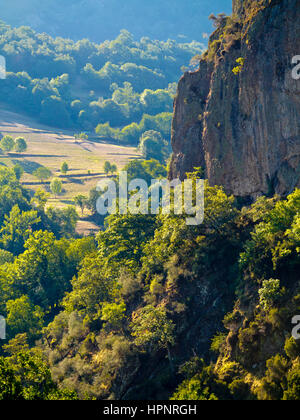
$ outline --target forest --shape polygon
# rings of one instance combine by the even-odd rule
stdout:
[[[105,220],[105,229],[93,237],[78,237],[75,233],[76,211],[70,207],[62,211],[46,207],[46,198],[41,192],[30,199],[29,193],[19,183],[13,169],[4,168],[0,170],[1,231],[1,264],[0,268],[1,312],[6,317],[8,339],[1,345],[0,370],[0,399],[162,399],[285,399],[299,399],[300,366],[298,361],[299,345],[293,338],[285,336],[284,331],[289,328],[289,318],[299,305],[299,290],[296,281],[299,270],[299,218],[300,190],[296,191],[286,199],[261,197],[250,207],[240,207],[234,197],[226,195],[221,187],[206,187],[205,204],[207,214],[203,225],[187,227],[184,216],[112,215]],[[155,164],[146,161],[128,168],[132,177],[137,177],[142,169],[149,177],[157,176]],[[209,307],[211,313],[204,327],[196,322]],[[254,317],[244,318],[254,304],[256,308]],[[235,361],[227,360],[235,342]],[[252,366],[262,366],[261,360],[266,360],[266,368],[260,371]],[[270,346],[260,347],[266,333]],[[189,175],[193,180],[199,176],[199,171]],[[208,363],[219,358],[217,367]],[[207,346],[203,337],[210,338],[211,344]],[[211,307],[216,299],[220,304]]]
[[[142,133],[136,126],[148,119],[148,129],[159,131],[166,139],[170,134],[170,124],[173,100],[176,89],[175,83],[178,79],[183,67],[188,68],[191,59],[203,50],[202,44],[196,42],[188,43],[178,43],[174,41],[152,41],[148,38],[143,38],[137,43],[128,31],[123,30],[115,40],[97,44],[91,42],[86,39],[76,42],[61,38],[52,38],[44,33],[38,34],[28,27],[12,28],[2,22],[0,26],[0,54],[6,58],[7,76],[1,87],[0,101],[13,109],[39,119],[42,123],[53,126],[92,132],[98,127],[97,134],[119,139],[125,143],[137,144]]]

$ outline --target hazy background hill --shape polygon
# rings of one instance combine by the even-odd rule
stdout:
[[[201,40],[203,33],[210,32],[212,27],[208,19],[209,13],[231,12],[231,0],[189,0],[185,1],[181,0],[94,0],[66,0],[62,1],[56,0],[3,0],[1,11],[1,19],[14,26],[28,25],[40,32],[46,32],[51,35],[67,37],[74,39],[88,38],[93,41],[98,42],[107,39],[113,39],[118,35],[121,29],[127,29],[136,37],[148,36],[157,39],[174,39],[181,35],[185,36],[189,40]]]

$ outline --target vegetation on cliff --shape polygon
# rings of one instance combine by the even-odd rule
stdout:
[[[53,210],[44,212],[44,205],[32,207],[26,191],[21,188],[12,170],[2,169],[1,195],[6,198],[2,213],[0,278],[1,284],[1,312],[7,320],[8,344],[2,346],[0,371],[7,379],[2,383],[1,396],[18,395],[18,399],[89,398],[166,398],[233,399],[298,399],[299,375],[299,347],[291,335],[292,328],[291,319],[299,309],[299,224],[300,190],[296,191],[286,199],[260,198],[250,207],[239,208],[234,198],[226,196],[222,188],[206,186],[204,223],[196,227],[187,226],[184,217],[176,216],[113,215],[107,219],[105,230],[93,238],[76,238],[73,232],[64,232],[64,223],[56,224]],[[131,177],[138,176],[139,167],[132,165]],[[41,381],[32,378],[34,369],[41,375]],[[11,394],[11,388],[17,390],[24,384],[29,387]],[[219,353],[217,362],[214,354]]]

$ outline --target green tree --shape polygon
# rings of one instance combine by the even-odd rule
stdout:
[[[116,302],[112,303],[104,303],[102,307],[102,315],[101,319],[106,322],[114,328],[119,328],[121,325],[123,320],[125,319],[126,305],[124,301],[119,302],[121,303]]]
[[[96,134],[97,134],[101,137],[108,139],[119,139],[120,135],[120,130],[118,129],[112,128],[109,123],[109,122],[102,124],[98,124],[95,130]]]
[[[110,264],[117,263],[116,262],[128,267],[135,268],[140,266],[144,247],[147,242],[154,234],[156,226],[156,220],[154,216],[140,214],[134,215],[130,214],[126,215],[115,214],[107,217],[106,222],[106,230],[98,234],[99,251],[100,255]]]
[[[82,266],[77,277],[72,278],[72,291],[65,296],[63,304],[67,311],[67,312],[80,311],[86,313],[90,319],[99,319],[101,315],[101,304],[107,302],[111,302],[116,295],[116,281],[111,272],[107,270],[103,263],[103,257],[96,253],[89,254],[82,262]]]
[[[199,369],[199,373],[196,374],[190,378],[184,380],[172,397],[171,400],[194,400],[211,401],[218,400],[220,394],[222,399],[228,400],[231,399],[228,389],[225,382],[221,382],[217,377],[214,371],[214,366],[205,366],[204,361],[200,361],[202,365]]]
[[[0,356],[0,400],[13,400],[24,399],[19,397],[22,395],[22,385],[15,375],[13,368],[9,363],[8,359]]]
[[[41,105],[41,109],[40,118],[43,123],[57,127],[61,127],[63,128],[71,126],[71,121],[69,113],[67,108],[67,104],[65,102],[62,98],[55,95],[51,95],[42,100]]]
[[[13,168],[13,170],[16,176],[17,180],[20,180],[22,177],[24,173],[24,170],[20,164],[16,164]]]
[[[74,134],[74,138],[77,139],[84,140],[88,140],[88,135],[86,133],[82,132],[80,133],[78,133]]]
[[[34,170],[33,175],[41,181],[41,183],[43,183],[51,177],[52,173],[48,168],[44,167],[39,167],[35,172]]]
[[[3,247],[7,250],[11,252],[15,255],[20,254],[23,250],[23,246],[25,242],[29,237],[32,232],[33,226],[38,224],[42,220],[38,216],[36,211],[31,210],[26,212],[21,212],[19,206],[15,205],[9,214],[5,216],[4,222],[0,230],[0,241]]]
[[[46,211],[46,215],[49,222],[49,229],[54,232],[57,237],[64,237],[71,238],[75,236],[76,230],[76,226],[79,218],[74,206],[68,206],[64,208],[58,208],[48,207]]]
[[[140,139],[139,148],[144,158],[148,160],[151,159],[155,159],[162,163],[167,159],[170,153],[170,149],[167,143],[159,132],[152,130],[144,132]]]
[[[83,195],[78,195],[74,197],[74,201],[76,205],[80,207],[82,214],[83,217],[85,207],[86,207],[88,203],[87,204],[88,200],[87,197]]]
[[[96,243],[95,238],[91,236],[87,236],[79,239],[73,240],[72,241],[66,251],[66,255],[71,264],[73,264],[75,271],[79,266],[79,265],[84,259],[86,257],[96,252]]]
[[[287,379],[287,388],[285,391],[283,396],[283,400],[295,401],[300,400],[300,367],[299,362],[288,372]]]
[[[67,162],[63,162],[61,166],[61,173],[65,175],[66,175],[69,170],[69,166]]]
[[[62,190],[62,181],[60,179],[56,178],[55,178],[51,181],[50,188],[51,190],[55,197],[55,198],[59,195],[61,194]]]
[[[14,260],[14,256],[11,252],[1,249],[0,250],[0,266],[5,264],[6,263],[12,263]]]
[[[27,333],[28,335],[29,341],[31,341],[38,337],[43,327],[43,313],[42,309],[38,306],[32,305],[28,296],[23,296],[19,298],[14,300],[9,300],[6,305],[7,316],[6,320],[9,333],[9,335],[12,339],[15,335],[22,333]]]
[[[19,137],[15,139],[15,151],[18,153],[22,153],[26,151],[28,146],[26,141],[23,137]]]
[[[267,366],[266,374],[264,378],[262,378],[261,385],[257,389],[257,395],[260,400],[281,400],[283,396],[284,391],[287,387],[287,381],[286,376],[288,372],[289,368],[289,363],[286,358],[279,354],[276,354],[275,356],[266,361],[266,368]]]
[[[25,346],[21,346],[18,351],[13,353],[12,357],[0,357],[0,400],[13,400],[17,401],[24,400],[73,400],[77,399],[76,393],[65,389],[59,389],[52,379],[49,367],[41,350],[36,348],[30,350]]]
[[[89,191],[89,196],[87,204],[87,206],[91,211],[93,214],[94,216],[97,212],[97,201],[100,196],[101,196],[101,192],[100,192],[96,190],[98,189],[94,188]]]
[[[152,159],[144,161],[138,160],[132,160],[126,165],[124,169],[128,174],[128,182],[136,178],[142,179],[146,181],[148,185],[151,185],[151,180],[154,179],[163,178],[167,176],[167,172],[166,167],[159,163],[157,160]]]
[[[21,333],[23,334],[18,334],[13,338],[9,340],[8,344],[3,345],[3,349],[6,354],[8,354],[12,356],[21,352],[29,350],[28,338],[27,333]]]
[[[17,179],[14,170],[8,168],[0,167],[0,224],[2,224],[5,215],[9,214],[12,208],[17,204],[21,210],[26,211],[30,209],[29,200],[29,196],[26,190],[21,187],[20,183]]]
[[[31,200],[31,204],[36,208],[41,211],[44,211],[46,205],[49,197],[51,196],[41,188],[38,188],[35,193],[33,198]]]
[[[56,240],[54,234],[46,231],[38,231],[33,233],[25,243],[25,252],[16,258],[13,265],[9,269],[7,275],[13,276],[13,287],[16,287],[22,295],[28,296],[33,305],[37,305],[45,309],[53,306],[59,302],[70,286],[70,280],[75,273],[69,272],[66,257],[66,252],[65,245]]]
[[[103,170],[105,174],[109,174],[111,171],[111,166],[110,162],[106,161],[104,164]]]
[[[169,91],[160,89],[155,91],[147,89],[141,94],[140,100],[144,107],[145,112],[151,114],[151,115],[158,114],[165,111],[172,112],[173,104],[173,95]]]
[[[135,344],[139,346],[146,346],[150,345],[150,348],[166,348],[168,352],[168,358],[172,369],[172,361],[170,347],[175,342],[174,335],[175,324],[167,317],[166,309],[162,307],[156,307],[149,305],[137,311],[137,313],[133,314],[133,319],[131,325],[132,335],[135,339]]]
[[[14,138],[9,135],[5,135],[0,142],[0,146],[3,151],[7,153],[8,152],[12,151],[15,145]]]
[[[264,279],[262,288],[259,289],[260,305],[266,310],[272,307],[278,300],[282,295],[282,292],[280,286],[280,280],[276,279],[271,279],[269,280],[265,280]]]
[[[111,164],[110,170],[111,174],[112,174],[116,173],[118,169],[117,170],[117,165],[115,164]]]
[[[172,321],[168,319],[165,308],[148,305],[137,312],[134,316],[131,325],[133,338],[134,336],[136,345],[144,346],[150,344],[158,345],[160,347],[165,347],[169,344],[174,344],[174,336],[173,334],[175,326]]]

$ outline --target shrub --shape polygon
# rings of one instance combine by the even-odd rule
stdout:
[[[271,280],[267,280],[263,281],[263,287],[258,291],[260,299],[260,305],[266,310],[271,308],[278,300],[281,297],[282,293],[280,287],[280,280],[269,279]]]
[[[15,145],[14,139],[11,136],[7,135],[3,137],[0,143],[0,145],[1,149],[5,152],[9,152],[12,151]]]
[[[227,334],[223,333],[219,333],[213,337],[211,346],[211,350],[216,353],[219,353],[226,342]]]
[[[27,145],[26,141],[23,137],[19,137],[15,139],[15,151],[19,153],[22,153],[26,151],[27,149]]]
[[[69,171],[69,167],[67,163],[68,162],[63,162],[61,166],[61,173],[65,175]]]
[[[44,167],[40,167],[35,171],[33,173],[34,176],[39,179],[42,183],[49,179],[50,178],[52,173],[51,172],[48,168]]]
[[[52,192],[55,196],[55,197],[60,194],[61,194],[62,190],[62,181],[57,178],[55,178],[51,181],[50,188]]]

